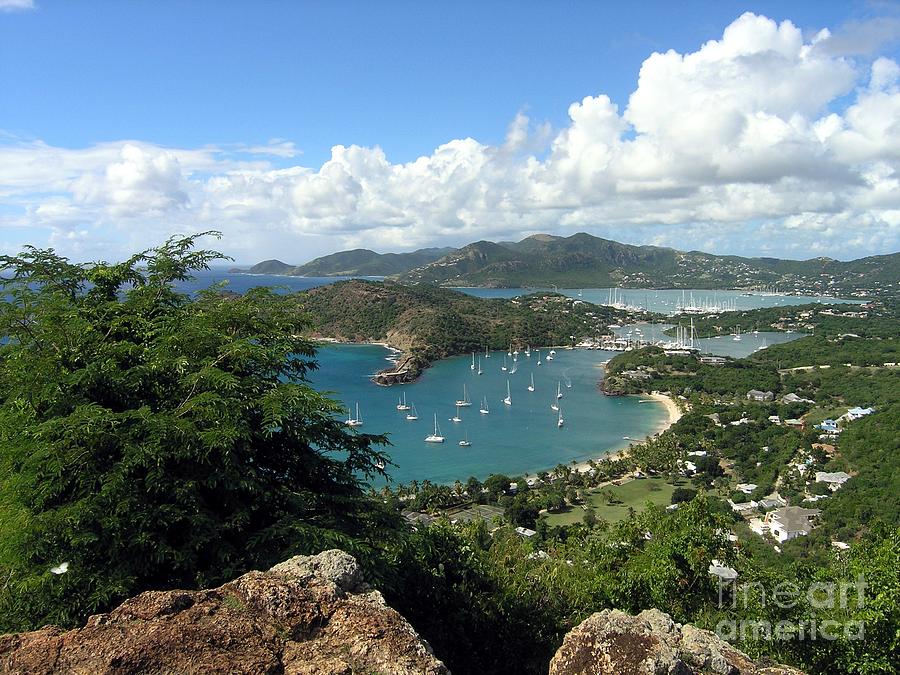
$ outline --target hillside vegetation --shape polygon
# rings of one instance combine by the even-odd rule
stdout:
[[[620,321],[627,315],[622,311],[583,303],[555,293],[541,293],[513,299],[483,299],[452,290],[425,285],[410,286],[388,281],[383,282],[352,280],[312,289],[297,295],[300,306],[311,315],[316,336],[348,341],[384,341],[429,361],[447,356],[490,349],[519,348],[571,344],[572,338],[605,333],[608,324]]]
[[[292,276],[324,277],[331,276],[385,276],[401,274],[419,266],[425,265],[456,250],[451,248],[429,248],[401,254],[392,253],[382,254],[366,249],[357,249],[340,252],[317,258],[302,265],[290,265],[277,260],[270,260],[259,263],[250,268],[249,273],[274,274],[282,274]]]

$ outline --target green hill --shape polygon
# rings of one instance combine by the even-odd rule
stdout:
[[[302,265],[292,266],[277,260],[264,261],[250,268],[250,273],[285,274],[295,276],[323,277],[330,276],[386,276],[403,274],[416,267],[428,264],[456,250],[451,248],[428,248],[406,253],[394,253],[380,254],[367,249],[357,249],[340,252],[317,258]]]

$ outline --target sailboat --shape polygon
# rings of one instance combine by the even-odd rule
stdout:
[[[356,414],[355,418],[350,416],[350,412],[348,408],[348,418],[346,421],[346,425],[350,427],[355,427],[362,426],[363,422],[360,415],[359,410],[359,406],[357,402],[356,407]]]
[[[550,406],[552,410],[557,411],[559,410],[559,406],[556,400],[555,400],[551,402]]]
[[[411,411],[407,413],[406,418],[409,421],[414,421],[418,419],[418,417],[416,409],[414,405],[412,405],[412,407]]]
[[[503,399],[503,403],[507,405],[511,405],[511,400],[510,387],[509,380],[507,380],[507,397]]]
[[[555,352],[552,350],[551,350],[546,357],[547,362],[548,361],[552,361],[554,357],[555,356],[553,356]]]
[[[434,432],[430,435],[425,438],[425,442],[434,443],[443,443],[445,439],[443,435],[442,437],[437,421],[436,414],[435,412],[434,419]]]
[[[507,371],[507,368],[506,357],[504,354],[503,360],[503,364],[501,368],[502,371]]]
[[[458,445],[463,447],[467,447],[471,446],[471,444],[468,439],[467,432],[468,431],[466,431],[464,440],[459,440]]]
[[[487,397],[485,396],[481,405],[479,412],[484,415],[490,414],[490,411],[488,405]]]
[[[454,417],[450,418],[450,421],[457,423],[462,421],[459,410],[460,406],[458,402],[457,403],[456,408],[456,412]]]
[[[561,399],[563,396],[562,392],[561,391],[561,384],[558,380],[558,389],[556,397],[557,399]]]
[[[507,353],[508,354],[506,355],[511,357],[513,355],[512,352],[512,345],[511,343]]]
[[[475,369],[475,354],[476,353],[472,352],[472,362],[470,366],[470,369],[474,371]]]
[[[526,357],[530,358],[531,354],[530,345],[527,345],[526,348],[525,353]]]
[[[457,407],[467,407],[472,406],[468,396],[466,385],[464,383],[464,394],[462,399],[456,401],[455,403]]]
[[[537,355],[537,365],[540,366],[542,362],[541,359],[540,350],[538,350]]]
[[[558,419],[557,424],[558,428],[561,428],[564,424],[564,418],[562,417],[561,410],[558,409]]]
[[[488,350],[488,346],[486,344],[485,347],[485,354],[484,358],[486,359],[490,358],[490,354]]]
[[[514,364],[510,371],[509,370],[509,374],[514,374],[516,373],[518,368],[518,364],[516,363],[514,363]]]
[[[398,397],[398,404],[395,408],[399,411],[405,411],[410,410],[410,406],[406,402],[406,398],[404,393],[401,401]]]
[[[529,386],[528,387],[528,391],[533,392],[535,391],[533,372],[531,375],[531,382]]]
[[[739,324],[736,329],[736,332],[733,337],[733,341],[741,341],[740,325],[739,327]]]
[[[479,357],[478,361],[478,365],[477,374],[482,376],[483,372],[481,364],[481,360]]]

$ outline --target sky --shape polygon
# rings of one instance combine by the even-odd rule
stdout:
[[[0,254],[16,254],[25,244],[54,249],[74,260],[118,260],[178,233],[219,230],[223,239],[210,245],[247,264],[274,257],[295,265],[337,250],[364,247],[383,252],[521,238],[540,232],[567,235],[581,231],[624,242],[752,256],[851,258],[900,251],[900,3],[872,1],[754,2],[420,1],[351,2],[116,0],[0,0]]]

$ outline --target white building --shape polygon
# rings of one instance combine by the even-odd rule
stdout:
[[[820,483],[826,483],[831,490],[835,491],[841,487],[851,476],[843,471],[835,472],[820,472],[815,473],[815,482]]]
[[[808,535],[814,528],[811,520],[822,512],[817,509],[807,509],[800,507],[789,507],[778,508],[765,515],[764,523],[769,533],[781,543],[788,541],[799,536]]]

